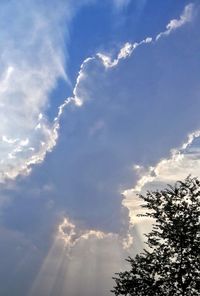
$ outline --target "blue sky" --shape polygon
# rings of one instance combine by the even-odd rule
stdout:
[[[112,277],[114,273],[126,268],[125,258],[140,251],[144,245],[144,235],[151,227],[150,221],[136,217],[141,211],[136,195],[150,189],[160,188],[179,179],[183,179],[189,174],[200,176],[200,152],[199,86],[200,68],[199,55],[200,43],[199,39],[200,9],[198,1],[107,0],[103,1],[92,0],[72,1],[68,0],[42,1],[23,0],[19,1],[2,1],[0,5],[0,72],[0,112],[1,118],[0,141],[0,251],[2,259],[0,269],[0,295],[61,296],[108,296],[113,284]]]

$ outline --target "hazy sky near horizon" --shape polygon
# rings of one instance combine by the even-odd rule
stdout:
[[[5,296],[108,296],[113,284],[112,275],[126,267],[125,257],[138,253],[144,246],[144,235],[151,227],[150,221],[136,217],[141,210],[136,194],[165,186],[191,174],[200,178],[200,62],[199,58],[200,46],[199,34],[200,8],[198,1],[158,0],[80,0],[36,0],[4,1],[0,2],[0,198],[0,295]]]

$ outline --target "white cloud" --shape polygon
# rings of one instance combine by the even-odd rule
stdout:
[[[143,44],[148,44],[154,41],[150,36],[140,42],[130,43],[126,43],[120,50],[116,58],[114,59],[102,53],[97,53],[96,57],[90,57],[84,60],[81,66],[78,74],[73,92],[73,96],[66,99],[63,104],[59,107],[58,114],[51,124],[44,115],[48,104],[48,98],[50,90],[54,87],[58,77],[68,80],[64,67],[64,58],[62,48],[62,38],[57,36],[57,31],[62,30],[58,16],[60,12],[61,6],[57,8],[59,13],[54,12],[54,17],[46,19],[38,7],[33,6],[30,16],[30,20],[24,19],[27,23],[24,32],[19,24],[22,16],[16,17],[17,32],[16,36],[12,36],[12,28],[8,27],[6,31],[1,34],[6,35],[7,43],[2,46],[2,75],[0,83],[0,90],[1,96],[0,111],[1,119],[0,136],[2,140],[0,144],[0,160],[1,164],[0,177],[1,182],[8,178],[14,178],[19,174],[28,174],[31,170],[31,165],[43,161],[47,151],[51,151],[55,145],[58,137],[59,123],[61,117],[64,109],[68,104],[73,103],[77,106],[81,106],[88,98],[88,93],[82,85],[87,78],[88,73],[87,68],[90,63],[99,59],[106,68],[111,68],[117,66],[120,60],[128,58],[134,51],[138,47]],[[179,20],[174,20],[170,21],[165,32],[157,35],[156,40],[185,24],[192,19],[193,5],[186,6],[184,12]],[[69,21],[71,20],[70,6],[67,15],[60,14]]]
[[[76,83],[73,92],[73,97],[71,98],[75,103],[75,105],[80,106],[82,106],[83,102],[84,102],[85,98],[84,94],[82,93],[81,84],[86,78],[87,77],[87,73],[85,69],[88,63],[90,63],[93,59],[94,61],[94,57],[88,57],[90,58],[86,58],[81,65],[76,81]]]
[[[69,243],[68,238],[66,244],[66,232],[73,234],[74,228],[77,228],[70,222],[65,220],[65,230],[61,232],[61,237],[56,237],[39,271],[28,295],[32,296],[39,295],[49,295],[57,293],[58,290],[60,295],[73,295],[102,295],[100,296],[107,295],[113,284],[112,277],[115,272],[123,268],[126,264],[124,258],[130,255],[122,249],[122,245],[118,239],[117,235],[106,235],[101,232],[95,231],[90,231],[83,233],[78,237]]]
[[[137,47],[141,45],[147,43],[145,44],[152,42],[152,38],[150,37],[147,38],[138,43],[137,42],[132,44],[130,43],[125,43],[125,44],[120,50],[117,56],[117,58],[112,60],[112,58],[106,55],[101,53],[97,53],[97,57],[100,58],[100,59],[105,67],[107,68],[111,68],[117,66],[119,62],[121,59],[125,59],[129,57]]]
[[[200,148],[194,144],[200,137],[200,129],[188,135],[187,141],[178,149],[172,149],[170,158],[163,159],[159,161],[155,167],[149,167],[142,175],[139,179],[134,187],[123,192],[124,197],[123,204],[129,211],[130,221],[132,225],[139,223],[142,219],[136,216],[144,210],[141,207],[141,200],[137,196],[137,194],[145,194],[147,190],[155,190],[161,188],[167,184],[173,184],[178,180],[182,180],[186,178],[189,174],[200,177]]]
[[[172,180],[176,180],[177,176],[175,172],[177,168],[176,165],[180,167],[185,164],[189,158],[185,156],[184,152],[200,134],[200,132],[196,131],[188,136],[188,141],[186,142],[178,149],[173,150],[170,159],[165,159],[161,161],[154,167],[150,167],[146,170],[137,164],[135,168],[141,176],[133,189],[124,191],[125,198],[123,202],[123,206],[127,207],[129,211],[130,221],[130,232],[124,237],[119,237],[124,247],[128,248],[132,245],[133,241],[131,233],[131,228],[133,224],[142,222],[140,221],[142,220],[135,215],[141,212],[140,202],[136,199],[136,194],[142,192],[143,189],[146,189],[147,184],[150,184],[156,180],[157,183],[158,179],[158,176],[162,175],[163,183]],[[55,119],[54,128],[51,133],[53,144],[49,144],[51,148],[56,144],[57,134],[59,127],[59,120],[66,105],[72,102],[77,106],[81,106],[88,98],[88,94],[82,85],[89,74],[88,67],[91,63],[96,61],[96,57],[89,57],[83,61],[79,71],[73,92],[73,96],[69,98],[60,106],[58,115]],[[73,246],[82,239],[88,239],[91,237],[95,237],[101,239],[112,234],[106,233],[96,230],[79,231],[77,227],[66,219],[59,227],[60,234],[61,236],[69,246]],[[115,60],[110,57],[100,53],[97,53],[97,57],[102,63],[105,68],[111,68],[117,66],[120,60],[128,58],[139,45],[153,43],[153,38],[149,37],[140,42],[131,44],[132,43],[126,43],[120,50]],[[188,5],[184,10],[184,12],[180,19],[171,21],[167,27],[167,31],[156,36],[155,41],[157,41],[162,36],[170,34],[171,31],[177,29],[191,19],[193,9],[193,5]],[[69,232],[62,232],[63,226],[68,226]],[[165,170],[167,172],[164,177]]]
[[[54,0],[47,8],[44,3],[38,6],[34,1],[19,3],[2,4],[0,16],[0,33],[4,41],[1,46],[0,53],[1,58],[0,97],[0,114],[1,118],[0,135],[0,161],[1,165],[0,174],[0,183],[9,178],[14,178],[20,174],[28,174],[31,169],[31,165],[43,161],[47,151],[51,151],[55,144],[58,137],[59,121],[61,115],[64,107],[71,102],[79,106],[82,104],[81,100],[78,96],[75,85],[73,99],[69,98],[59,107],[58,114],[51,124],[45,114],[49,101],[49,95],[55,86],[58,78],[62,78],[67,84],[69,81],[64,66],[66,62],[67,52],[63,47],[63,35],[68,36],[67,28],[76,10],[82,5],[92,1],[85,0],[80,4],[75,4],[70,1],[61,1],[54,6]],[[77,80],[77,85],[81,77],[82,69],[87,62],[88,58],[81,67]],[[6,19],[13,16],[13,23],[8,23],[4,26]],[[60,26],[65,19],[65,27]]]
[[[54,87],[58,77],[62,78],[67,81],[68,79],[64,69],[64,56],[62,52],[61,37],[56,33],[61,29],[59,16],[60,5],[58,5],[54,15],[50,14],[48,18],[45,15],[44,7],[38,7],[32,2],[21,1],[24,3],[11,3],[1,6],[0,33],[4,40],[1,45],[0,53],[1,57],[1,73],[3,73],[0,78],[0,98],[1,102],[0,109],[1,122],[0,133],[0,157],[1,165],[0,178],[1,182],[5,177],[14,177],[20,172],[26,169],[26,162],[29,162],[41,148],[40,141],[46,141],[50,127],[47,120],[40,118],[39,114],[45,110],[47,106],[49,93]],[[13,18],[13,23],[7,22],[6,26],[3,25],[9,17]],[[40,129],[34,129],[38,124],[42,125]]]
[[[108,55],[101,53],[97,53],[97,57],[102,61],[103,65],[107,68],[111,68],[117,66],[119,62],[121,59],[125,59],[132,55],[133,51],[138,47],[144,44],[147,44],[153,42],[154,40],[152,37],[148,37],[143,40],[139,42],[131,43],[128,42],[124,44],[124,45],[120,50],[116,58],[114,59]],[[162,37],[168,35],[173,31],[181,27],[187,23],[192,21],[194,12],[194,5],[192,4],[188,4],[184,9],[184,10],[179,19],[174,19],[169,22],[166,27],[166,31],[159,33],[155,38],[155,42],[156,41]]]
[[[82,230],[76,226],[76,225],[71,222],[70,222],[68,218],[64,218],[63,222],[58,226],[58,238],[63,240],[65,244],[65,246],[69,248],[70,249],[73,247],[82,240],[88,240],[93,238],[96,239],[101,239],[99,240],[109,237],[118,237],[118,235],[111,233],[105,233],[101,231],[95,230]]]
[[[95,59],[91,57],[85,59],[81,65],[77,77],[74,89],[73,90],[73,96],[66,99],[63,104],[59,106],[57,115],[54,119],[52,125],[45,116],[45,115],[41,113],[41,109],[38,108],[38,112],[32,127],[26,131],[23,125],[21,128],[22,132],[26,135],[26,132],[31,134],[32,138],[27,138],[23,139],[17,138],[9,138],[5,135],[2,135],[2,142],[7,144],[4,150],[4,156],[2,153],[1,165],[2,163],[2,168],[0,172],[0,183],[7,179],[12,179],[16,178],[19,174],[26,175],[30,173],[32,165],[39,163],[43,161],[46,155],[46,153],[51,151],[56,144],[58,137],[58,133],[60,126],[60,119],[64,110],[68,104],[73,104],[78,107],[81,107],[83,103],[87,100],[87,96],[83,88],[82,89],[82,84],[87,77],[87,73],[86,68],[89,63]]]
[[[123,201],[123,205],[128,208],[129,212],[130,219],[131,225],[133,225],[141,222],[141,218],[136,217],[141,211],[141,201],[137,198],[137,194],[143,192],[144,189],[154,182],[161,182],[162,184],[166,184],[166,182],[175,181],[179,178],[181,179],[191,173],[196,175],[196,173],[200,174],[200,169],[193,169],[198,167],[198,161],[196,155],[186,154],[185,152],[187,148],[191,145],[196,138],[200,137],[200,131],[198,130],[189,135],[187,141],[178,149],[172,150],[170,159],[164,159],[159,162],[156,167],[150,167],[145,170],[144,168],[137,164],[134,168],[141,176],[133,189],[123,191],[123,195],[126,197]],[[194,4],[190,4],[185,7],[179,19],[174,19],[169,22],[166,27],[166,31],[159,33],[155,38],[149,37],[145,39],[138,43],[126,43],[120,50],[117,56],[117,58],[113,59],[109,56],[98,52],[97,56],[102,62],[105,68],[111,68],[117,66],[121,59],[125,59],[132,55],[133,51],[138,47],[143,44],[151,43],[155,40],[156,42],[161,38],[168,35],[173,31],[181,27],[187,23],[192,21],[194,13]],[[194,162],[197,164],[193,167]]]
[[[169,22],[166,27],[166,31],[163,32],[157,35],[156,40],[157,40],[162,37],[168,35],[173,31],[181,27],[187,23],[192,21],[193,16],[194,12],[194,4],[190,3],[185,7],[183,12],[179,19],[174,19]]]
[[[2,156],[2,171],[1,180],[7,177],[14,178],[20,173],[29,173],[32,164],[37,163],[43,160],[47,151],[50,151],[56,144],[61,116],[67,105],[71,103],[81,107],[88,98],[88,95],[82,86],[82,84],[89,74],[87,66],[96,59],[92,57],[87,59],[82,63],[77,78],[72,97],[66,99],[63,104],[59,107],[58,114],[51,125],[45,115],[45,110],[48,99],[48,90],[52,88],[58,76],[60,75],[67,79],[63,70],[61,57],[61,68],[57,67],[57,63],[50,64],[46,70],[45,77],[41,76],[40,71],[36,71],[36,76],[29,67],[29,63],[25,68],[30,79],[26,79],[24,71],[18,71],[15,65],[7,67],[2,76],[1,88],[5,93],[9,91],[11,83],[15,82],[15,91],[22,89],[22,94],[26,94],[18,111],[18,100],[15,107],[20,115],[15,123],[11,123],[12,117],[16,113],[8,108],[10,122],[4,124],[1,136],[1,155],[7,155],[7,159]],[[129,211],[132,224],[141,222],[135,218],[135,214],[141,212],[140,202],[136,200],[135,195],[138,192],[143,192],[146,188],[151,187],[177,179],[177,176],[182,177],[182,172],[186,175],[192,171],[197,174],[199,166],[199,150],[190,149],[190,153],[186,153],[186,151],[200,134],[200,130],[189,135],[187,142],[183,144],[181,148],[172,152],[171,158],[160,161],[155,167],[151,167],[144,173],[144,168],[137,164],[135,168],[141,177],[136,185],[133,189],[124,192],[125,197],[123,205],[127,207]],[[68,250],[77,250],[81,245],[92,246],[96,246],[105,241],[105,248],[107,251],[107,240],[115,249],[129,249],[134,243],[131,226],[129,234],[122,236],[111,233],[107,233],[97,230],[81,230],[66,217],[58,228],[57,238],[64,243]],[[152,38],[148,38],[138,43],[126,43],[124,47],[120,50],[116,59],[108,58],[106,55],[98,54],[98,58],[106,68],[111,68],[118,65],[119,61],[128,58],[139,45],[153,42]],[[53,247],[39,275],[44,274],[48,276],[50,272],[59,274],[60,268],[65,261],[66,249],[61,249],[63,253],[56,252]],[[37,91],[37,80],[47,79],[47,85],[43,87],[39,85],[40,91]],[[104,125],[100,120],[90,133],[93,134]],[[50,290],[54,283],[51,277],[46,287]],[[19,134],[12,132],[12,129],[16,122]],[[104,262],[110,264],[109,257],[113,250],[111,247],[111,251]],[[78,260],[84,259],[83,252],[79,252]],[[72,272],[67,282],[70,286],[70,280],[75,278]],[[52,69],[54,73],[53,77],[47,76]],[[12,78],[16,70],[19,77]],[[19,112],[21,107],[25,110],[25,114]],[[2,112],[2,119],[6,121],[6,116]],[[1,102],[0,109],[5,106],[4,102]],[[88,262],[92,263],[91,257],[88,256]],[[72,268],[69,272],[76,266],[73,260]],[[21,114],[24,115],[25,119],[20,119]],[[58,261],[55,261],[55,255],[58,255]],[[120,252],[119,257],[124,259],[124,257]],[[37,283],[35,288],[34,286],[33,291],[37,291]],[[46,65],[40,64],[43,70]],[[40,281],[43,285],[44,276]],[[76,274],[80,273],[77,267]],[[36,82],[32,81],[32,75],[35,80]],[[19,63],[18,68],[23,66]],[[54,54],[57,54],[56,47]],[[75,283],[73,288],[77,288]],[[27,97],[31,100],[26,101]],[[116,267],[112,270],[117,271]],[[33,98],[36,94],[36,100]],[[83,264],[84,270],[85,272],[85,265]],[[28,125],[24,127],[24,123]]]

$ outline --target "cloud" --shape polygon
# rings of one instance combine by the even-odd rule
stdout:
[[[1,56],[1,67],[0,88],[1,101],[0,106],[1,125],[0,130],[0,161],[1,165],[0,176],[0,183],[9,178],[13,179],[20,174],[28,174],[33,164],[41,162],[44,158],[47,152],[52,150],[56,143],[58,137],[59,121],[62,110],[72,100],[68,99],[59,107],[58,115],[51,123],[46,115],[49,107],[49,98],[52,91],[56,86],[58,79],[62,79],[70,88],[70,82],[65,69],[68,55],[66,46],[69,38],[69,26],[76,11],[82,6],[91,2],[87,0],[77,4],[70,1],[59,1],[56,5],[54,0],[47,6],[43,3],[37,3],[37,1],[23,1],[13,4],[12,1],[1,6],[0,34],[4,40],[2,44],[0,52]],[[80,101],[75,97],[72,103],[79,105]],[[12,22],[6,21],[10,18],[14,19]]]
[[[105,68],[111,68],[117,66],[120,60],[130,57],[135,49],[143,44],[151,43],[153,40],[150,36],[140,42],[130,43],[126,43],[119,51],[117,58],[113,59],[109,56],[101,53],[97,53],[96,57],[90,57],[85,59],[80,68],[73,91],[73,96],[66,99],[65,101],[59,108],[58,114],[51,124],[45,114],[48,104],[48,97],[51,90],[55,87],[57,79],[61,78],[69,82],[64,66],[66,57],[64,57],[62,45],[63,41],[62,36],[63,29],[61,28],[62,18],[69,23],[74,13],[73,8],[69,1],[67,14],[60,13],[63,3],[61,2],[54,15],[47,19],[42,6],[40,11],[37,6],[33,4],[28,20],[24,14],[19,13],[19,6],[8,6],[5,16],[0,20],[3,22],[8,14],[17,12],[15,21],[17,25],[17,29],[12,34],[12,27],[3,32],[8,41],[2,49],[2,55],[3,59],[2,68],[2,78],[0,82],[0,91],[3,96],[0,107],[0,111],[2,122],[0,133],[2,140],[0,147],[0,160],[1,164],[0,179],[1,182],[9,178],[13,179],[20,174],[26,174],[30,173],[32,165],[43,161],[48,151],[51,151],[56,144],[58,138],[59,122],[64,109],[69,104],[74,104],[80,107],[87,100],[88,92],[84,93],[84,89],[82,85],[87,78],[87,68],[96,58],[101,60]],[[163,36],[180,27],[191,20],[194,8],[192,4],[185,7],[184,11],[179,20],[173,20],[168,23],[166,31],[157,35],[156,40]],[[22,22],[26,23],[26,31],[17,24]],[[129,3],[120,1],[116,5],[121,6]],[[21,46],[14,46],[17,41]],[[60,35],[56,34],[58,29],[61,33]],[[18,36],[22,42],[19,43]]]
[[[76,81],[75,88],[74,86],[73,93],[73,97],[69,98],[74,101],[75,105],[80,106],[82,106],[83,103],[87,96],[87,95],[84,94],[82,89],[81,86],[82,82],[87,78],[87,69],[86,71],[87,66],[90,62],[94,60],[94,57],[87,57],[83,62],[80,67]]]
[[[131,0],[112,0],[114,5],[117,10],[121,10],[128,6],[130,4]]]
[[[182,46],[183,40],[177,42],[177,52],[175,52],[173,47],[167,48],[158,40],[152,38],[148,38],[137,43],[127,44],[120,49],[116,59],[105,60],[103,56],[99,53],[84,60],[80,68],[72,95],[60,106],[58,114],[54,121],[53,129],[47,138],[51,139],[49,148],[56,144],[59,127],[62,141],[62,145],[57,146],[54,153],[49,157],[54,164],[53,168],[45,164],[47,172],[53,170],[54,176],[56,203],[61,203],[64,208],[68,209],[68,216],[72,212],[72,219],[82,219],[86,224],[87,229],[92,229],[91,225],[105,233],[126,231],[129,222],[124,212],[122,216],[120,193],[136,179],[138,173],[142,174],[150,162],[154,163],[166,155],[171,147],[178,145],[187,132],[193,129],[198,121],[198,115],[195,111],[199,106],[196,89],[200,82],[195,78],[186,82],[183,74],[187,67],[187,73],[194,73],[193,62],[191,55],[185,59],[185,50],[177,58],[177,53]],[[142,186],[146,181],[146,174],[139,182],[137,186]],[[140,163],[137,172],[133,172],[133,163]],[[149,167],[149,178],[153,178],[153,168]],[[133,51],[142,44],[150,46],[140,48],[141,50]],[[171,40],[169,35],[165,40],[169,45]],[[43,146],[45,155],[47,150],[46,141]],[[194,104],[189,104],[188,97],[192,98]],[[63,124],[60,126],[60,119],[63,114]],[[180,108],[168,108],[174,104]],[[100,203],[106,204],[105,208],[100,207]],[[171,60],[172,64],[166,63],[166,59]],[[99,210],[94,215],[97,205]],[[192,35],[191,40],[196,41]],[[60,161],[54,160],[56,156]],[[71,108],[65,108],[71,104]],[[176,37],[179,38],[178,30]],[[156,54],[156,64],[154,59]],[[125,59],[129,59],[127,64]],[[121,227],[122,219],[124,223]],[[173,129],[174,133],[169,132]]]
[[[107,68],[111,68],[117,66],[119,62],[121,59],[125,59],[131,56],[134,50],[138,47],[144,44],[147,44],[153,42],[154,40],[152,37],[147,37],[147,38],[139,42],[131,43],[128,42],[124,44],[124,45],[120,50],[117,56],[117,58],[113,59],[108,55],[106,55],[102,53],[97,53],[97,57],[102,61],[103,65]],[[162,37],[169,35],[171,32],[176,30],[184,25],[189,22],[191,22],[194,14],[194,9],[195,5],[193,4],[188,4],[184,9],[184,10],[179,19],[174,19],[169,22],[166,27],[166,31],[159,33],[155,38],[155,42],[156,41]],[[119,1],[119,5],[123,3],[124,3],[125,6],[125,1]]]
[[[111,68],[117,66],[119,62],[121,59],[125,59],[131,56],[131,55],[136,48],[141,45],[145,43],[149,43],[152,42],[152,38],[150,37],[147,38],[138,43],[137,42],[132,44],[130,43],[125,43],[125,44],[120,50],[116,59],[112,60],[111,57],[110,57],[106,55],[101,53],[97,53],[97,57],[99,57],[103,64],[106,68]]]
[[[16,239],[10,240],[8,244],[13,248],[26,237],[27,239],[21,252],[16,251],[16,265],[20,261],[25,262],[17,277],[13,276],[11,264],[5,271],[6,262],[2,265],[1,270],[10,280],[10,272],[13,280],[23,276],[19,282],[28,284],[37,275],[30,294],[35,296],[56,295],[66,295],[66,290],[69,295],[106,295],[112,286],[111,278],[114,272],[124,269],[123,258],[127,257],[130,251],[132,256],[143,248],[143,233],[148,232],[151,222],[137,219],[134,214],[141,212],[140,203],[135,197],[135,192],[144,192],[150,188],[158,188],[167,182],[184,174],[199,167],[199,151],[198,147],[199,131],[190,134],[188,140],[168,157],[169,149],[179,144],[187,132],[192,130],[199,124],[199,65],[197,57],[188,54],[193,48],[199,48],[199,41],[191,31],[180,37],[177,29],[175,36],[177,48],[173,47],[170,34],[160,42],[150,38],[138,43],[127,43],[120,49],[116,58],[110,56],[108,60],[98,55],[85,60],[80,68],[72,95],[61,104],[52,123],[48,119],[46,113],[47,98],[42,108],[38,108],[35,119],[32,124],[35,135],[31,137],[24,132],[23,137],[19,134],[2,133],[1,140],[7,154],[9,146],[11,168],[7,164],[8,177],[13,178],[23,171],[27,174],[33,163],[41,162],[48,151],[53,150],[48,156],[47,161],[36,167],[32,174],[13,183],[16,188],[1,190],[2,203],[4,207],[1,214],[2,223],[9,229],[13,229],[11,237],[19,232]],[[14,72],[11,67],[2,73],[2,89],[5,90]],[[125,198],[122,203],[121,193],[138,180],[133,189],[124,192]],[[32,253],[36,256],[37,265],[32,269]],[[21,295],[20,290],[28,291],[21,285],[15,289]],[[29,148],[31,154],[18,157]],[[5,258],[12,253],[4,247]],[[60,223],[60,212],[66,218]],[[27,260],[23,261],[25,249]],[[184,47],[187,37],[190,42]],[[13,294],[3,290],[2,294]],[[57,141],[59,129],[60,141]],[[56,235],[51,241],[52,233]],[[25,280],[28,273],[29,282]],[[148,43],[148,46],[137,46]],[[44,261],[39,269],[42,258]],[[9,204],[4,202],[9,199]],[[59,224],[55,232],[55,226]]]
[[[64,218],[63,222],[58,226],[58,238],[63,240],[66,247],[70,249],[80,242],[82,240],[98,239],[103,239],[107,237],[111,237],[111,238],[116,236],[117,237],[115,234],[109,233],[105,233],[101,231],[91,230],[82,230],[79,228],[74,225],[76,224],[71,223],[68,218]]]
[[[112,276],[117,269],[126,267],[126,262],[122,259],[126,256],[127,257],[129,253],[123,249],[123,245],[117,234],[108,233],[104,233],[100,231],[92,230],[82,230],[65,217],[62,222],[58,227],[58,231],[55,235],[55,239],[41,267],[28,295],[33,296],[44,296],[57,293],[62,296],[66,295],[66,290],[69,295],[80,294],[81,289],[81,295],[107,295],[108,291],[112,288]]]
[[[1,6],[1,12],[0,29],[1,35],[4,39],[0,50],[1,58],[1,71],[0,90],[1,100],[0,111],[1,121],[0,136],[1,140],[0,147],[0,159],[1,165],[0,178],[1,182],[5,177],[15,178],[18,173],[25,171],[28,163],[33,162],[33,160],[42,148],[42,143],[47,141],[50,130],[50,124],[45,116],[43,118],[39,115],[46,111],[50,91],[55,87],[57,79],[62,77],[68,84],[68,78],[64,68],[65,60],[63,52],[63,43],[62,36],[57,33],[59,31],[66,31],[61,28],[61,22],[64,16],[69,23],[71,15],[60,14],[61,4],[57,5],[53,15],[50,13],[47,19],[46,9],[42,4],[38,6],[35,2],[30,2],[22,1],[13,5],[12,1]],[[12,22],[6,21],[12,17]],[[50,11],[52,3],[47,10]]]
[[[156,190],[163,187],[167,184],[172,184],[179,180],[183,180],[189,175],[195,176],[200,176],[200,149],[199,145],[200,133],[200,129],[188,135],[187,141],[183,143],[181,147],[177,149],[173,149],[171,152],[171,157],[162,159],[153,167],[147,168],[145,172],[144,171],[136,184],[132,189],[125,190],[123,194],[125,198],[123,201],[123,205],[128,208],[129,212],[130,221],[133,226],[136,223],[141,222],[141,218],[137,217],[137,214],[141,213],[142,209],[141,206],[141,202],[136,195],[140,194],[144,194],[148,190]]]
[[[181,27],[187,23],[191,22],[194,15],[194,11],[195,5],[191,3],[187,5],[186,5],[183,12],[180,17],[179,19],[174,19],[169,22],[166,27],[166,31],[163,32],[157,35],[156,40],[157,40],[162,37],[165,36],[169,35],[171,32]]]

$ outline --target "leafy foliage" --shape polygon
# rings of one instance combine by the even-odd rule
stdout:
[[[169,186],[164,190],[153,192],[147,192],[146,196],[140,195],[140,198],[146,203],[142,206],[148,210],[144,216],[153,218],[155,222],[151,232],[146,235],[148,248],[134,258],[127,259],[131,266],[130,271],[121,272],[114,278],[116,285],[112,291],[115,295],[138,296],[156,296],[160,295],[167,296],[195,296],[200,295],[200,183],[198,179],[189,177],[183,182],[179,181],[173,186]]]

